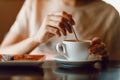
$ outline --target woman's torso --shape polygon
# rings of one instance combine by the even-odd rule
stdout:
[[[64,3],[62,3],[62,0],[35,0],[35,1],[32,13],[30,13],[34,16],[30,17],[32,20],[32,21],[29,29],[30,33],[29,35],[31,36],[35,34],[39,28],[45,16],[49,13],[53,13],[59,11],[65,11],[73,15],[73,17],[76,23],[74,29],[75,27],[75,32],[76,32],[79,39],[91,39],[93,37],[98,36],[104,38],[104,35],[106,35],[106,31],[113,25],[111,24],[109,24],[113,21],[112,19],[114,12],[112,14],[112,10],[110,5],[108,5],[101,1],[93,2],[84,6],[79,7],[78,5],[76,8],[64,5]],[[36,49],[34,53],[42,52],[43,53],[56,53],[55,47],[57,43],[65,39],[75,39],[75,38],[74,34],[68,34],[67,36],[63,36],[59,38],[55,37],[52,38],[47,42],[41,45],[37,48]],[[112,17],[109,17],[110,16]]]

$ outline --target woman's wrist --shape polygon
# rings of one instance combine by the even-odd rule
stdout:
[[[44,42],[41,40],[43,39],[40,39],[36,36],[35,36],[31,37],[31,38],[34,44],[39,45]]]
[[[31,45],[36,46],[36,47],[41,44],[41,43],[32,37],[30,38],[31,40]]]
[[[24,51],[25,54],[28,54],[32,52],[36,47],[40,45],[40,43],[35,40],[34,37],[31,37],[27,39],[27,44],[28,44],[26,49]]]

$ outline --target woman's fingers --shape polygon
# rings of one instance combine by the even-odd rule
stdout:
[[[90,46],[89,51],[94,54],[98,53],[102,54],[100,53],[105,50],[105,48],[104,44],[97,44],[93,46]]]
[[[66,36],[67,33],[66,32],[65,25],[64,27],[63,23],[56,21],[48,21],[48,26],[54,26],[54,28],[55,28],[65,36]]]
[[[66,30],[70,33],[74,32],[72,30],[73,25],[72,27],[71,24],[68,23],[67,25],[64,21],[63,25],[64,24]]]
[[[58,28],[51,26],[48,25],[47,27],[47,31],[50,33],[57,35],[59,38],[61,35],[61,34]]]
[[[64,12],[58,12],[47,15],[44,19],[42,24],[41,25],[41,26],[34,38],[35,38],[36,41],[45,42],[46,41],[55,35],[57,35],[59,37],[62,35],[66,36],[67,35],[67,31],[70,33],[72,33],[72,27],[75,23],[72,17],[73,16],[69,14],[63,11]]]
[[[61,13],[59,12],[59,13],[53,13],[53,14],[50,14],[47,16],[48,19],[47,20],[48,20],[47,22],[49,22],[47,23],[49,26],[54,26],[54,27],[57,27],[59,30],[65,36],[67,35],[67,30],[69,33],[72,33],[72,28],[71,28],[73,25],[70,25],[74,23],[74,21],[72,21],[72,17],[66,13],[63,12],[63,13]],[[67,14],[67,16],[70,16],[71,20],[63,16],[66,16],[66,14]],[[62,14],[65,14],[65,15],[62,15]],[[70,21],[71,21],[71,22]],[[72,23],[71,23],[72,22]]]
[[[66,13],[65,11],[60,11],[62,12],[56,12],[49,15],[52,15],[61,16],[67,19],[68,21],[68,23],[69,21],[71,25],[74,25],[75,23],[73,19],[71,14]]]
[[[103,41],[98,37],[94,37],[91,42],[91,46],[94,45],[99,44]]]
[[[103,56],[107,54],[107,51],[105,45],[99,37],[94,37],[91,42],[90,45],[89,49],[88,49],[90,53],[98,55],[102,55]]]

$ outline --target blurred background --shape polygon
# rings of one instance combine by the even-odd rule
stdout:
[[[0,44],[5,35],[8,31],[11,26],[15,20],[16,17],[20,9],[24,2],[24,0],[0,0]],[[120,14],[120,7],[119,3],[120,5],[120,0],[103,0],[106,1],[108,3],[113,5],[118,11]]]
[[[0,44],[2,40],[5,35],[6,34],[13,23],[14,22],[18,12],[19,12],[20,9],[24,1],[25,0],[0,0]]]

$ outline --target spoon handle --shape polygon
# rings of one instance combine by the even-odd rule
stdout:
[[[79,41],[79,40],[75,31],[73,27],[74,27],[73,25],[72,29],[74,34],[77,41]]]

